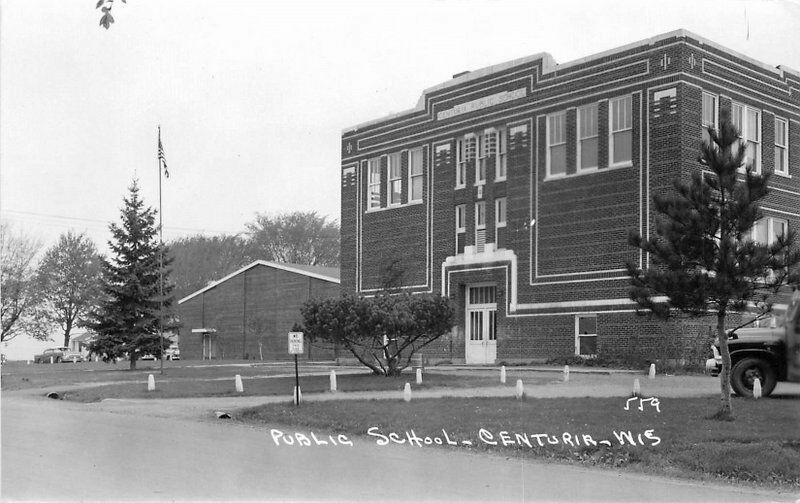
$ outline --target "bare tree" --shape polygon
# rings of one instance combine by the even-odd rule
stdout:
[[[0,341],[6,342],[24,333],[40,340],[46,340],[48,336],[47,324],[42,317],[40,308],[41,300],[35,288],[35,258],[41,246],[38,241],[21,233],[14,232],[8,224],[2,223],[0,227],[0,288],[2,329]]]
[[[258,214],[255,221],[247,224],[250,254],[255,257],[280,262],[326,266],[337,266],[339,262],[339,228],[338,223],[314,212],[294,212],[273,216]]]

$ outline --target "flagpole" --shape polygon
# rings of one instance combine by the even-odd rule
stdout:
[[[159,271],[159,330],[160,354],[160,372],[163,376],[164,370],[163,323],[163,228],[162,205],[161,154],[159,150],[161,147],[161,132],[159,123],[158,130],[157,166],[159,185],[159,261],[160,266]]]

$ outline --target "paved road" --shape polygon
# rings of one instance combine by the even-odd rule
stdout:
[[[184,417],[154,417],[133,409],[111,411],[85,404],[49,400],[20,393],[5,393],[2,398],[2,499],[6,501],[29,500],[209,500],[442,501],[718,501],[794,501],[793,496],[576,467],[428,448],[382,447],[363,439],[354,439],[354,447],[334,446],[303,447],[274,445],[267,429]]]

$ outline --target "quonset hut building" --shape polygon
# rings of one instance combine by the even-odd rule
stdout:
[[[688,359],[707,349],[708,320],[665,323],[636,315],[623,265],[628,261],[647,267],[649,257],[626,244],[630,229],[651,236],[654,226],[652,195],[671,190],[672,179],[703,169],[697,159],[705,125],[717,125],[722,111],[731,112],[757,170],[772,173],[770,194],[762,208],[765,216],[752,232],[757,239],[768,241],[788,228],[800,229],[800,72],[762,63],[681,30],[559,65],[547,52],[453,76],[451,80],[427,89],[413,109],[345,129],[342,136],[341,283],[343,291],[369,296],[379,291],[387,270],[399,272],[403,290],[441,293],[453,299],[458,308],[457,327],[427,352],[428,357],[475,363],[514,362],[569,355]]]

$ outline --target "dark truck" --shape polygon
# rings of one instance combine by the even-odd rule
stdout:
[[[796,290],[793,294],[785,315],[773,318],[770,326],[746,328],[740,329],[731,334],[728,343],[731,356],[731,386],[738,395],[748,397],[753,395],[754,378],[759,378],[762,386],[762,395],[767,396],[773,391],[778,381],[800,382],[800,290]],[[721,370],[721,358],[717,342],[712,345],[713,357],[706,362],[706,366],[715,377]]]

